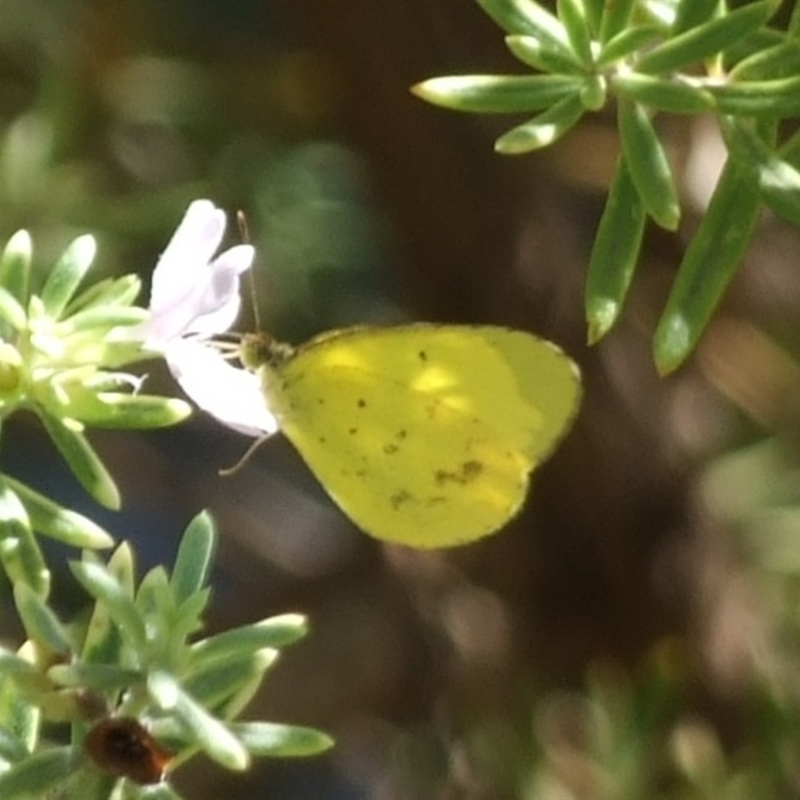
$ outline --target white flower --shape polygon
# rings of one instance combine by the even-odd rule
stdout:
[[[234,367],[208,339],[226,332],[234,322],[240,310],[240,275],[251,267],[255,249],[250,245],[236,245],[213,258],[223,238],[226,224],[225,213],[208,200],[197,200],[191,204],[154,270],[150,303],[151,316],[139,332],[147,349],[163,353],[170,371],[186,393],[198,406],[231,428],[252,436],[265,436],[277,431],[277,421],[268,409],[256,374],[246,369]]]

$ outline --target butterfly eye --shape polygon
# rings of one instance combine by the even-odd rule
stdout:
[[[87,753],[98,766],[119,777],[125,777],[140,785],[154,784],[161,782],[174,754],[162,747],[139,721],[133,718],[120,717],[118,718],[107,718],[96,723],[87,735],[84,746]]]

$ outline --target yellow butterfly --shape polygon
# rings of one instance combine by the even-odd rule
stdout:
[[[255,252],[251,245],[237,245],[215,256],[223,237],[227,218],[209,199],[192,202],[154,270],[148,320],[136,332],[146,350],[162,353],[173,376],[196,404],[227,425],[249,435],[263,437],[282,429],[340,508],[363,530],[383,540],[419,547],[445,547],[469,542],[498,530],[518,512],[526,496],[531,471],[547,457],[568,428],[577,411],[581,392],[578,369],[554,344],[529,334],[499,327],[414,324],[387,328],[351,328],[319,336],[297,349],[258,337],[247,337],[240,351],[245,370],[231,366],[210,341],[230,328],[240,308],[240,276],[250,268]]]
[[[444,547],[467,543],[497,531],[518,512],[527,494],[530,472],[549,455],[575,418],[581,394],[579,371],[574,363],[552,343],[523,332],[500,327],[415,324],[384,328],[356,327],[321,335],[296,349],[251,335],[243,343],[243,364],[257,371],[267,406],[279,425],[340,509],[366,532],[379,539],[423,548]]]

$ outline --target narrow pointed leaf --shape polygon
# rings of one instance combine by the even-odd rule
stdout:
[[[206,708],[216,713],[219,706],[227,701],[243,687],[250,685],[254,680],[258,684],[269,667],[278,657],[278,651],[266,648],[231,660],[211,662],[184,678],[183,686],[196,700]]]
[[[605,4],[605,0],[583,0],[583,4],[584,8],[588,27],[593,38],[598,38],[599,36],[603,11]]]
[[[63,320],[58,327],[58,331],[66,336],[80,331],[93,330],[99,335],[103,335],[112,328],[119,326],[123,327],[136,325],[145,322],[150,316],[146,309],[134,306],[123,306],[106,305],[98,307],[94,306],[79,311]]]
[[[589,344],[595,344],[613,327],[624,304],[640,252],[646,217],[645,208],[627,167],[625,158],[619,157],[614,176],[592,250],[588,270],[585,294]]]
[[[327,750],[334,745],[334,740],[326,734],[313,728],[265,722],[243,722],[239,723],[230,723],[230,728],[243,743],[250,753],[255,756],[288,758],[289,757],[304,757],[318,754]]]
[[[736,168],[729,159],[723,171],[705,215],[687,249],[654,336],[654,351],[656,366],[661,374],[666,374],[676,369],[692,351],[731,280],[750,241],[756,226],[760,204],[758,183],[751,174]]]
[[[191,406],[180,399],[141,394],[134,394],[122,392],[106,392],[78,386],[68,389],[70,414],[75,419],[91,427],[107,429],[128,430],[141,430],[168,427],[183,421],[193,412]]]
[[[34,754],[15,764],[8,770],[0,775],[0,796],[5,800],[15,800],[19,798],[45,798],[49,792],[53,792],[75,771],[80,767],[80,762],[72,748],[67,746],[48,749]]]
[[[14,332],[19,332],[25,330],[27,326],[27,315],[24,308],[12,293],[4,287],[0,285],[0,322],[2,323],[5,334],[3,338],[9,340],[12,336]]]
[[[249,766],[249,755],[242,744],[221,721],[210,715],[205,709],[183,690],[181,686],[170,676],[162,672],[155,672],[150,675],[148,681],[148,690],[152,698],[163,710],[171,712],[183,725],[194,741],[198,745],[213,759],[229,769],[241,771]]]
[[[681,0],[676,10],[675,18],[671,30],[672,35],[675,36],[695,28],[710,20],[718,9],[720,4],[720,0]]]
[[[130,306],[138,295],[141,289],[141,280],[135,273],[115,278],[106,278],[90,286],[70,302],[64,313],[65,319],[77,313],[91,308],[112,306],[121,307]]]
[[[708,84],[706,89],[714,97],[718,111],[722,113],[740,116],[767,117],[778,119],[800,114],[800,77],[796,77],[759,81],[750,81],[720,85]]]
[[[495,143],[495,151],[507,155],[514,155],[535,150],[552,144],[574,126],[584,113],[584,106],[578,96],[572,96],[564,99],[528,122],[516,127],[499,137]]]
[[[10,238],[0,258],[0,284],[7,292],[13,296],[21,307],[26,307],[28,302],[31,258],[32,254],[32,244],[28,231],[20,230]]]
[[[557,74],[570,74],[579,75],[583,74],[583,68],[571,52],[565,52],[563,47],[552,47],[549,41],[526,35],[510,35],[505,38],[506,45],[512,54],[523,63],[537,70]]]
[[[256,623],[232,629],[203,640],[192,646],[192,664],[240,656],[243,653],[252,652],[266,647],[279,649],[297,641],[306,635],[308,629],[306,617],[299,614],[285,614],[266,619]]]
[[[209,513],[204,511],[197,515],[188,525],[180,543],[173,568],[170,584],[176,605],[180,605],[196,592],[204,587],[209,577],[217,542],[216,528],[213,519]]]
[[[800,71],[800,43],[795,39],[791,39],[772,47],[758,51],[751,56],[737,63],[728,74],[728,79],[731,84],[741,84],[750,81],[769,81],[796,77]]]
[[[800,171],[779,156],[753,129],[734,119],[726,128],[726,141],[732,154],[744,164],[748,164],[757,177],[763,201],[778,214],[794,224],[800,226]]]
[[[127,689],[138,684],[144,684],[146,676],[144,672],[121,667],[111,664],[88,664],[79,662],[71,664],[61,664],[51,667],[46,676],[59,686],[66,687],[81,688],[85,687],[101,693],[111,691]]]
[[[439,106],[459,111],[487,113],[506,113],[531,111],[546,108],[579,90],[583,82],[582,78],[576,76],[548,75],[503,76],[485,75],[467,75],[463,76],[448,76],[429,79],[412,87],[411,91],[422,99]]]
[[[650,109],[672,113],[698,114],[713,109],[715,101],[712,95],[701,87],[695,86],[676,78],[667,80],[637,73],[628,73],[615,76],[613,83],[619,94],[630,100],[635,101]]]
[[[600,36],[602,41],[607,42],[629,27],[629,22],[636,0],[617,0],[614,2],[605,1],[604,5],[600,28]]]
[[[39,409],[39,416],[46,430],[75,476],[88,492],[103,506],[115,510],[120,508],[120,495],[115,483],[100,459],[82,433],[66,425],[62,420]]]
[[[601,52],[597,60],[599,67],[607,66],[627,57],[639,50],[652,41],[658,36],[661,30],[658,25],[643,25],[629,28],[623,30],[603,45]]]
[[[67,656],[72,652],[72,646],[66,630],[56,615],[46,604],[38,594],[25,584],[17,583],[14,587],[14,594],[15,604],[28,638],[40,645],[45,646],[55,654]]]
[[[618,106],[618,119],[624,156],[633,181],[650,216],[662,227],[668,230],[676,230],[680,217],[680,208],[677,193],[668,160],[650,119],[644,108],[638,104],[620,98]]]
[[[502,28],[510,34],[525,34],[560,42],[565,49],[569,49],[567,35],[562,25],[556,17],[534,0],[477,0],[478,3],[489,16]]]
[[[103,565],[85,562],[71,562],[70,567],[74,575],[90,595],[105,605],[112,619],[124,634],[135,652],[142,651],[146,644],[146,633],[144,625],[135,604],[124,587],[114,575]]]
[[[101,602],[97,602],[89,622],[81,655],[83,662],[93,664],[126,664],[126,646],[122,639],[119,628],[113,623],[108,606]],[[118,547],[109,560],[106,568],[119,585],[124,595],[133,606],[133,591],[133,557],[129,543],[123,543]]]
[[[37,594],[43,597],[48,595],[50,584],[50,574],[40,549],[33,535],[27,513],[19,498],[5,479],[0,476],[0,562],[12,583],[25,583]]]
[[[591,37],[582,0],[557,0],[557,10],[558,18],[563,25],[572,49],[581,63],[588,67],[592,65],[593,59]]]
[[[69,509],[63,508],[45,496],[7,475],[4,479],[17,495],[27,511],[31,527],[36,531],[73,547],[85,549],[100,549],[113,546],[114,540],[105,530],[88,518]]]
[[[733,44],[764,25],[776,10],[777,6],[774,0],[760,0],[685,31],[661,44],[643,56],[637,63],[637,71],[656,74],[676,71],[701,62],[720,53]]]
[[[11,763],[22,760],[28,756],[29,752],[25,744],[14,732],[4,725],[0,725],[0,758]]]
[[[96,251],[96,244],[94,238],[90,235],[84,235],[73,241],[51,271],[42,289],[41,296],[47,314],[52,317],[58,319],[72,298],[75,291],[93,262]]]

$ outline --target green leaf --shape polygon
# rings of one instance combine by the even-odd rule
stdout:
[[[93,262],[96,252],[96,241],[91,235],[84,235],[72,242],[51,271],[40,294],[46,313],[54,319],[59,319],[72,297],[78,286]]]
[[[23,308],[27,306],[29,294],[30,269],[32,254],[32,244],[28,231],[20,230],[11,237],[6,245],[0,260],[0,284],[17,302]]]
[[[239,723],[230,723],[230,728],[242,742],[250,753],[255,756],[278,757],[282,758],[311,756],[323,752],[333,746],[334,740],[326,734],[312,728],[268,722],[241,722]]]
[[[597,60],[598,67],[605,67],[623,59],[646,46],[658,36],[661,30],[660,26],[654,25],[639,25],[624,29],[603,45]]]
[[[604,4],[600,28],[600,37],[602,42],[607,42],[625,30],[629,28],[629,22],[636,0],[615,0],[615,2],[610,2],[606,1]]]
[[[755,230],[759,209],[759,186],[750,174],[738,168],[728,159],[706,213],[686,251],[654,337],[654,351],[656,366],[661,374],[666,374],[676,369],[693,349],[735,272]]]
[[[548,75],[504,76],[482,75],[465,75],[433,78],[411,87],[412,92],[427,102],[457,111],[488,113],[499,113],[522,112],[543,109],[579,91],[584,80],[576,76]]]
[[[85,549],[100,549],[113,546],[114,540],[105,530],[88,518],[69,509],[65,509],[48,498],[22,483],[6,475],[5,480],[17,495],[27,512],[32,529],[40,533],[62,542],[70,546]]]
[[[681,0],[676,10],[675,19],[671,27],[671,35],[675,36],[698,27],[712,18],[719,9],[720,0]]]
[[[83,662],[97,664],[126,664],[125,646],[118,628],[113,624],[108,607],[103,602],[97,602],[88,625],[81,655]],[[133,557],[129,543],[122,543],[112,555],[108,562],[106,568],[113,576],[132,605],[134,592],[133,588],[134,576]]]
[[[793,39],[781,43],[766,49],[760,50],[736,64],[728,74],[728,82],[740,84],[750,81],[775,80],[795,77],[800,71],[800,42]]]
[[[81,766],[81,761],[70,746],[52,748],[35,753],[14,765],[8,770],[0,775],[0,796],[5,800],[14,800],[18,798],[44,798],[49,792],[54,791],[74,772]]]
[[[173,567],[171,579],[171,588],[176,605],[180,606],[192,595],[203,588],[208,581],[217,545],[217,532],[212,516],[206,510],[197,515],[188,525],[181,540]]]
[[[7,762],[14,762],[22,760],[28,756],[29,752],[24,742],[11,730],[4,725],[0,725],[0,758]]]
[[[584,106],[578,95],[566,98],[527,122],[510,130],[497,139],[495,143],[495,151],[505,155],[514,155],[535,150],[552,144],[574,126],[584,113]]]
[[[242,655],[235,659],[217,661],[208,663],[185,677],[183,683],[185,690],[207,709],[216,710],[218,706],[226,702],[244,686],[249,686],[254,680],[258,684],[267,670],[279,656],[278,651],[266,648],[261,650]]]
[[[32,247],[29,234],[25,231],[18,231],[9,240],[0,259],[0,288],[3,292],[0,296],[0,339],[9,341],[15,331],[21,331],[27,326],[27,316],[25,311],[28,301],[30,270]]]
[[[92,285],[71,301],[65,310],[64,317],[68,318],[79,312],[93,308],[114,306],[119,307],[130,306],[138,295],[141,289],[141,279],[136,274],[130,274],[115,278],[106,278]]]
[[[593,38],[598,38],[600,30],[603,10],[607,0],[582,0],[588,27]]]
[[[513,34],[526,34],[542,39],[548,39],[555,43],[561,43],[565,50],[569,50],[568,39],[565,31],[559,20],[538,3],[533,0],[477,0],[478,3],[491,18],[502,28],[507,32]]]
[[[719,112],[739,116],[783,118],[800,114],[800,77],[796,76],[791,78],[759,81],[749,81],[742,83],[731,83],[723,85],[707,84],[706,89],[714,98]]]
[[[77,479],[98,503],[115,511],[120,508],[120,495],[115,483],[98,456],[83,435],[60,419],[48,413],[43,408],[37,408],[37,413],[49,435]]]
[[[505,38],[505,43],[511,53],[523,63],[537,70],[558,74],[567,74],[582,75],[583,67],[575,58],[569,50],[565,52],[563,47],[552,47],[549,41],[526,35],[510,35]]]
[[[573,51],[580,62],[588,68],[592,66],[593,62],[592,41],[582,0],[557,0],[557,11],[558,17],[564,28]]]
[[[40,711],[30,700],[16,679],[19,674],[18,662],[22,662],[22,668],[28,672],[28,678],[49,683],[33,666],[30,661],[33,657],[33,645],[28,642],[21,647],[18,655],[0,652],[0,718],[6,728],[18,738],[30,753],[38,743]],[[20,656],[28,656],[28,661]]]
[[[108,568],[100,564],[84,562],[70,562],[70,568],[76,578],[90,595],[107,607],[109,615],[127,639],[135,653],[143,653],[147,642],[145,625],[134,602],[130,597],[128,591]]]
[[[154,785],[136,787],[132,790],[136,793],[123,799],[125,800],[182,800],[182,796],[177,793],[167,782],[162,782]]]
[[[45,562],[31,529],[29,518],[23,504],[4,477],[0,476],[0,562],[12,583],[25,583],[36,593],[42,597],[47,597],[50,585],[50,573]]]
[[[640,196],[634,184],[624,158],[620,157],[617,162],[615,173],[592,250],[588,270],[585,294],[589,344],[595,344],[613,327],[623,306],[633,275],[641,247],[646,217],[646,212]]]
[[[732,155],[756,175],[763,201],[778,214],[796,225],[800,226],[800,171],[779,156],[753,129],[742,122],[734,119],[728,124],[723,126],[726,142]]]
[[[713,96],[701,87],[683,81],[678,77],[670,79],[663,79],[636,73],[616,74],[612,84],[621,96],[637,102],[650,109],[674,113],[698,114],[712,109],[715,104]]]
[[[242,744],[221,721],[210,715],[204,708],[185,692],[176,680],[164,672],[153,672],[148,679],[148,691],[153,701],[163,710],[170,712],[182,723],[194,740],[211,758],[229,769],[240,771],[247,769],[250,762],[249,755]]]
[[[24,583],[17,583],[14,587],[14,600],[22,623],[28,638],[46,647],[54,653],[67,656],[72,652],[72,646],[66,630],[56,615],[47,605],[40,596]]]
[[[70,664],[59,664],[50,668],[47,673],[47,677],[59,686],[71,688],[87,688],[101,693],[126,689],[145,682],[145,673],[111,664],[89,664],[79,662]]]
[[[280,649],[304,637],[308,630],[306,616],[291,613],[268,618],[256,623],[235,628],[205,639],[193,645],[191,649],[192,657],[190,662],[194,665],[222,659],[234,658],[244,653],[249,653],[265,648]]]
[[[69,401],[69,412],[72,418],[92,427],[111,429],[143,430],[167,427],[181,422],[191,415],[192,407],[181,399],[142,394],[118,392],[96,391],[93,386],[76,383],[65,388]]]
[[[101,307],[90,307],[79,311],[67,317],[57,326],[58,335],[68,336],[77,332],[90,330],[99,336],[103,336],[113,327],[120,327],[131,326],[143,323],[149,318],[150,314],[146,309],[134,306],[123,306],[105,305]]]
[[[680,208],[677,193],[668,160],[646,111],[641,105],[620,98],[618,105],[618,120],[624,156],[633,181],[650,216],[662,227],[668,230],[676,230],[680,217]]]
[[[682,69],[716,55],[764,25],[777,8],[776,0],[761,0],[730,12],[726,16],[715,18],[669,39],[647,53],[638,61],[637,71],[649,73],[666,73]]]
[[[10,291],[0,285],[0,322],[3,325],[4,339],[9,341],[15,332],[20,332],[26,329],[28,322],[27,315],[23,307]]]

